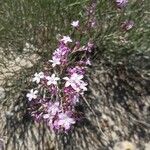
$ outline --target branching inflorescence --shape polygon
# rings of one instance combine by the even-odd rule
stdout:
[[[81,120],[84,116],[83,112],[76,109],[76,105],[83,99],[84,101],[84,94],[87,90],[87,86],[88,84],[85,79],[85,75],[87,67],[91,64],[89,56],[94,49],[94,45],[90,37],[87,42],[82,45],[79,41],[72,40],[70,36],[62,36],[60,35],[58,39],[58,46],[54,52],[53,52],[51,60],[49,60],[45,67],[43,71],[38,73],[35,73],[32,81],[38,83],[38,90],[32,88],[29,93],[26,95],[28,99],[29,104],[29,108],[31,115],[37,122],[44,121],[49,128],[56,132],[66,132],[73,128],[73,124],[74,125]],[[80,38],[90,30],[95,27],[96,23],[96,19],[94,14],[96,7],[96,1],[90,5],[87,9],[87,21],[85,22],[86,30],[83,30],[80,26],[79,20],[71,22],[71,25],[76,32],[80,34]],[[126,5],[127,1],[115,1],[120,8]],[[123,28],[127,28],[127,21],[123,25],[122,24]]]
[[[73,125],[83,117],[83,114],[78,112],[75,107],[79,102],[81,97],[83,96],[85,91],[87,91],[87,83],[85,80],[85,75],[87,66],[91,64],[88,55],[92,50],[94,45],[89,42],[85,46],[80,46],[80,42],[75,42],[68,36],[62,36],[58,41],[58,48],[54,51],[52,55],[52,59],[47,63],[47,67],[44,71],[39,73],[35,73],[32,81],[39,85],[38,87],[42,92],[40,93],[36,90],[31,89],[31,90],[27,95],[30,107],[31,116],[32,115],[36,121],[43,121],[52,129],[57,132],[65,131],[65,132],[71,129]],[[71,24],[74,29],[78,30],[79,26],[79,20],[71,22]],[[76,57],[78,54],[75,53],[80,53],[80,56]],[[41,93],[45,93],[41,95]]]

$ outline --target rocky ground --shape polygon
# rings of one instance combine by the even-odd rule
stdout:
[[[95,59],[87,74],[87,79],[89,83],[89,91],[86,96],[88,104],[83,100],[82,102],[84,107],[78,107],[85,112],[86,119],[83,122],[75,127],[74,131],[66,135],[60,135],[56,136],[52,133],[42,124],[34,124],[27,112],[25,95],[26,91],[22,88],[21,84],[26,84],[28,87],[28,83],[21,80],[17,80],[22,83],[14,84],[20,88],[17,92],[14,87],[11,91],[12,86],[6,89],[3,87],[6,77],[2,78],[4,75],[14,80],[18,79],[21,72],[22,67],[27,70],[32,68],[38,59],[37,55],[33,60],[37,60],[28,65],[24,65],[29,63],[28,60],[32,56],[22,57],[22,58],[17,57],[13,60],[18,60],[19,62],[24,61],[21,67],[16,69],[17,64],[13,65],[16,67],[9,66],[0,68],[4,73],[0,75],[1,79],[1,90],[0,120],[0,146],[1,144],[0,150],[3,149],[2,144],[8,150],[56,150],[54,149],[63,150],[150,150],[150,87],[149,89],[150,82],[150,78],[141,71],[137,70],[130,66],[126,66],[120,63],[120,64],[114,66],[106,61]],[[7,68],[17,74],[7,74],[6,68]],[[12,92],[12,95],[8,96],[7,94]],[[6,101],[7,96],[9,97]]]

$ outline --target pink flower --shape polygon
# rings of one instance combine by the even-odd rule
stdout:
[[[86,86],[88,85],[83,81],[80,79],[83,79],[83,75],[77,74],[78,73],[73,73],[70,78],[66,77],[62,78],[65,80],[66,80],[65,87],[67,87],[71,86],[76,92],[80,92],[82,89],[82,91],[86,91],[87,90]]]
[[[26,96],[30,102],[32,99],[36,99],[37,97],[37,95],[38,91],[36,89],[34,92],[32,88],[30,91],[31,92],[26,95]]]
[[[49,106],[48,110],[48,114],[49,112],[52,116],[56,115],[56,113],[60,111],[59,104],[60,106],[59,102],[57,102],[53,103],[53,104]]]
[[[57,48],[53,54],[53,57],[59,58],[60,59],[70,51],[70,50],[64,43],[60,43],[59,47]]]
[[[116,3],[118,8],[122,8],[126,6],[128,2],[128,0],[116,0]]]
[[[74,21],[70,24],[74,27],[78,27],[79,25],[79,20],[75,21]]]
[[[72,75],[74,73],[81,74],[81,75],[85,74],[85,67],[77,66],[73,67],[75,68],[69,68],[67,69],[68,73]]]
[[[52,62],[52,67],[56,67],[54,66],[59,65],[61,64],[60,59],[60,58],[53,57],[51,58],[53,59],[48,61]]]
[[[32,81],[37,83],[38,84],[43,77],[44,79],[44,73],[42,72],[38,73],[35,73],[34,75],[34,79],[33,77]]]
[[[48,60],[51,62],[52,62],[52,67],[56,67],[54,66],[59,65],[61,64],[62,65],[66,63],[67,61],[67,57],[70,50],[68,46],[63,42],[61,42],[58,48],[54,51],[53,55],[52,60]],[[66,40],[68,39],[64,39]],[[64,41],[66,42],[68,41]]]
[[[72,42],[72,39],[68,36],[63,36],[63,39],[62,37],[61,41],[66,44]]]
[[[56,78],[55,74],[50,75],[52,76],[48,76],[45,78],[49,81],[47,81],[47,85],[53,85],[51,84],[56,85],[57,85],[57,81],[61,79],[57,77]]]
[[[58,116],[58,122],[57,120],[58,125],[65,129],[65,130],[69,130],[72,124],[75,124],[75,119],[74,119],[69,116],[69,112],[64,112],[66,113],[60,113]]]
[[[46,112],[43,116],[43,119],[47,121],[47,125],[51,127],[52,129],[54,126],[53,121],[56,122],[54,121],[57,114],[57,113],[61,111],[59,105],[60,105],[59,102],[54,102],[56,103],[48,103],[47,106],[47,114]]]
[[[82,78],[83,78],[83,75],[80,75],[76,73],[73,73],[70,78],[66,77],[62,78],[67,81],[65,85],[65,87],[72,86],[73,88],[77,85],[76,84],[80,83]]]

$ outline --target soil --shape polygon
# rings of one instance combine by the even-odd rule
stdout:
[[[67,134],[60,135],[56,135],[47,129],[44,124],[34,123],[28,113],[27,108],[25,95],[24,91],[15,94],[12,99],[7,100],[7,102],[0,106],[0,120],[0,135],[3,142],[0,143],[4,144],[6,150],[116,150],[120,145],[120,150],[132,150],[136,149],[143,150],[148,150],[150,146],[150,87],[149,89],[150,82],[150,78],[144,75],[133,68],[120,64],[114,66],[109,63],[102,61],[95,61],[89,69],[87,73],[87,80],[89,83],[89,90],[86,95],[86,99],[90,107],[87,104],[83,99],[81,108],[85,114],[85,119],[81,123],[77,124],[73,131]]]

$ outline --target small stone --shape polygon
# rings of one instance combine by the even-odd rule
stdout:
[[[145,150],[150,150],[150,142],[148,143],[146,143],[145,146]]]
[[[117,141],[119,139],[118,135],[114,132],[112,130],[111,135],[114,141]]]
[[[4,143],[3,139],[0,138],[0,150],[4,150]]]
[[[13,113],[8,111],[5,113],[6,117],[11,117],[15,114]]]
[[[121,129],[117,126],[112,127],[114,128],[114,131],[120,131]]]
[[[134,143],[132,143],[128,141],[124,141],[122,142],[117,142],[114,147],[114,150],[137,150],[137,149]]]
[[[102,118],[105,120],[108,120],[108,117],[104,114],[102,114]]]
[[[5,92],[4,88],[0,87],[0,100],[3,100],[5,97]]]
[[[108,121],[110,126],[114,126],[115,125],[114,121],[110,118],[108,120],[110,121]]]

